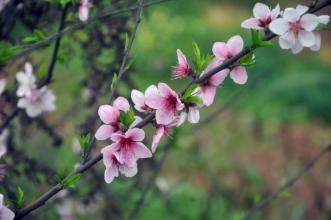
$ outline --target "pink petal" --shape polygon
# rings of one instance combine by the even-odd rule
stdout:
[[[244,45],[243,39],[239,36],[237,36],[239,35],[235,36],[229,39],[228,44],[227,42],[228,52],[229,52],[231,56],[235,56],[237,54],[243,49]]]
[[[95,138],[98,140],[105,140],[111,137],[111,136],[114,132],[115,129],[110,125],[101,125],[98,129],[95,134]]]
[[[163,125],[167,125],[171,123],[174,118],[175,114],[174,110],[172,109],[167,109],[163,108],[165,109],[160,109],[156,111],[156,122],[159,124]]]
[[[132,128],[134,129],[129,129],[125,134],[125,135],[127,138],[131,138],[132,141],[134,141],[138,142],[143,141],[145,137],[145,133],[143,129],[137,128]]]
[[[262,20],[267,20],[270,15],[271,11],[270,13],[270,8],[266,5],[262,3],[256,3],[253,10],[254,17],[259,19]]]
[[[111,135],[111,140],[114,142],[119,142],[127,137],[124,136],[126,135],[124,135],[120,132],[116,132],[118,133],[113,133],[115,134]]]
[[[14,212],[12,211],[8,208],[4,206],[3,206],[1,210],[1,214],[0,212],[1,216],[0,217],[2,217],[1,220],[13,220],[15,216]]]
[[[275,20],[270,23],[269,28],[272,32],[278,35],[282,35],[286,33],[289,29],[290,27],[288,23],[285,19],[281,18]]]
[[[212,104],[214,100],[214,98],[216,94],[216,87],[212,86],[207,86],[209,85],[200,87],[200,91],[199,93],[203,101],[203,104],[207,106],[213,105]]]
[[[114,101],[113,106],[119,110],[126,112],[129,111],[130,107],[129,103],[127,99],[123,97],[119,97]]]
[[[234,68],[233,68],[230,74],[230,76],[233,80],[235,83],[240,84],[245,84],[247,81],[248,76],[247,75],[246,68],[241,66],[239,66]]]
[[[114,152],[115,152],[113,147],[107,146],[103,148],[102,147],[101,152],[103,156],[103,162],[106,167],[111,166],[113,164],[113,160]]]
[[[227,45],[225,43],[221,42],[215,42],[213,45],[213,46],[212,50],[214,55],[215,55],[215,57],[222,61],[224,61],[228,59],[228,52]]]
[[[107,167],[106,168],[104,176],[106,184],[107,183],[111,183],[114,179],[114,178],[119,176],[118,167],[114,165],[113,166]]]
[[[211,77],[210,78],[208,81],[211,85],[215,86],[219,86],[225,79],[229,72],[229,69],[225,69],[215,74]]]
[[[113,152],[117,152],[116,151],[120,150],[121,146],[119,143],[113,143],[110,145],[106,147],[109,147]],[[122,161],[122,159],[119,159],[119,161]]]
[[[98,110],[98,113],[100,118],[105,124],[116,123],[119,119],[119,113],[118,109],[115,108],[109,105],[101,105]]]
[[[89,11],[89,7],[87,6],[80,6],[79,9],[79,19],[84,22],[88,20]]]
[[[163,126],[158,126],[156,130],[156,134],[153,136],[152,145],[152,151],[154,154],[160,141],[163,136],[164,136],[165,132],[165,127]]]
[[[119,170],[124,176],[128,177],[132,177],[136,175],[138,171],[137,165],[133,166],[129,166],[126,164],[121,165],[119,166]]]
[[[306,14],[302,16],[301,20],[301,24],[303,28],[307,31],[313,31],[319,24],[319,19],[316,15],[310,14]]]
[[[132,90],[131,94],[131,98],[134,104],[135,104],[135,108],[139,111],[141,112],[142,109],[140,108],[143,107],[145,104],[145,97],[143,93],[137,90]]]
[[[151,93],[145,96],[145,101],[146,105],[153,109],[158,109],[163,107],[163,99],[157,92],[157,94],[153,92],[154,93]]]
[[[185,56],[182,52],[181,50],[177,49],[177,53],[178,63],[181,65],[186,65],[187,64],[187,60]]]
[[[143,144],[139,142],[134,142],[131,147],[132,147],[134,154],[137,160],[138,159],[148,158],[152,157],[152,154],[150,150]]]
[[[280,15],[280,6],[278,3],[275,8],[271,11],[271,19],[274,20]]]
[[[298,38],[301,44],[305,47],[312,47],[315,43],[315,37],[313,33],[305,30],[301,30],[298,35]]]
[[[260,21],[258,19],[254,18],[250,18],[248,19],[243,22],[242,21],[241,27],[244,28],[249,29],[262,30],[263,28],[264,27],[260,27]]]
[[[173,94],[173,91],[167,84],[163,83],[159,83],[158,86],[159,91],[161,95],[161,96],[165,97]]]

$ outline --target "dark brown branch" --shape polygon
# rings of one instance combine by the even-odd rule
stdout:
[[[275,190],[269,195],[260,201],[258,204],[247,211],[243,219],[243,220],[247,220],[251,218],[253,214],[260,210],[269,202],[276,198],[284,191],[290,188],[305,174],[313,168],[315,164],[321,160],[325,155],[331,151],[331,144],[330,144],[324,148],[313,158],[305,164],[302,167],[298,172],[298,173],[291,178],[285,183],[277,189]]]

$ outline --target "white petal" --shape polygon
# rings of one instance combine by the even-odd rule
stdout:
[[[309,48],[313,51],[319,51],[321,47],[321,36],[318,32],[314,32],[315,38],[315,44],[311,47]]]
[[[284,17],[284,19],[290,22],[294,22],[299,20],[301,15],[298,11],[292,8],[288,8],[286,9],[285,9],[283,17]]]
[[[280,37],[279,38],[279,43],[281,48],[284,49],[288,49],[292,48],[295,43],[296,43],[296,39],[294,33],[290,31]]]
[[[282,35],[286,33],[289,29],[290,27],[288,23],[285,19],[280,18],[275,20],[270,23],[269,28],[272,32],[278,35]]]
[[[322,15],[318,17],[320,23],[325,24],[325,25],[329,23],[330,21],[330,16],[328,15]]]
[[[241,26],[242,28],[251,29],[262,30],[263,28],[259,26],[260,23],[258,19],[254,18],[249,18],[251,19],[248,19],[243,22],[242,22]]]
[[[256,3],[253,10],[254,17],[259,19],[261,20],[265,20],[269,17],[271,12],[269,7],[266,5],[262,3]]]
[[[316,27],[317,29],[318,23],[319,25],[319,20],[317,16],[312,14],[305,14],[307,15],[303,15],[301,19],[301,24],[304,29],[308,31],[313,31]]]
[[[296,44],[291,48],[291,50],[293,54],[297,54],[301,52],[304,48],[298,40],[297,40]]]
[[[313,33],[305,30],[301,30],[298,35],[299,40],[301,44],[305,47],[312,47],[315,43],[315,37]]]
[[[199,122],[200,116],[199,110],[195,107],[191,107],[189,108],[188,117],[188,121],[193,124],[195,124]]]
[[[309,9],[307,6],[302,5],[298,5],[295,10],[296,10],[296,11],[300,16],[307,12]]]

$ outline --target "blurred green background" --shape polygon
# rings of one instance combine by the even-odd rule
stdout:
[[[329,31],[323,31],[323,44],[321,52],[304,51],[299,56],[280,49],[275,40],[273,47],[259,49],[256,53],[257,66],[248,69],[249,79],[245,86],[235,85],[229,77],[219,89],[214,105],[201,111],[201,120],[224,105],[238,91],[244,89],[229,109],[206,126],[192,132],[191,125],[186,124],[180,133],[177,143],[172,145],[161,170],[136,219],[221,219],[230,220],[241,219],[243,212],[250,208],[297,171],[299,167],[314,155],[331,140],[331,35]],[[252,16],[252,11],[255,1],[205,0],[173,0],[146,10],[134,44],[132,56],[134,60],[133,70],[128,73],[132,75],[133,83],[142,91],[149,85],[164,81],[178,90],[183,87],[185,81],[170,81],[171,66],[176,65],[176,48],[181,49],[188,57],[192,57],[192,42],[196,41],[204,53],[211,53],[211,47],[215,41],[226,41],[229,37],[238,34],[244,37],[246,43],[250,43],[250,32],[240,28],[241,22]],[[69,51],[71,55],[56,67],[54,84],[50,86],[58,96],[57,103],[58,111],[47,115],[47,120],[57,125],[57,129],[67,141],[58,149],[43,147],[51,142],[42,134],[23,140],[18,145],[23,146],[31,156],[39,158],[40,162],[49,163],[49,157],[53,154],[50,166],[61,172],[71,169],[81,156],[73,154],[71,144],[77,132],[77,124],[81,123],[87,113],[82,107],[84,89],[79,82],[85,78],[88,71],[81,59],[85,53],[73,37],[84,38],[84,29],[63,38],[62,51]],[[290,190],[282,194],[253,217],[256,219],[277,219],[299,220],[331,219],[331,186],[330,157],[322,161]],[[116,205],[122,213],[120,219],[127,215],[136,203],[145,185],[148,175],[142,165],[138,180],[141,184],[135,188],[137,179],[120,178],[108,185],[99,179],[104,190],[94,201],[105,200]],[[45,48],[34,53],[27,58],[35,64],[38,74],[43,75],[48,66],[51,48]],[[28,201],[48,189],[47,185],[37,188],[22,176],[16,179],[27,194]],[[36,213],[44,219],[59,219],[56,207],[47,204],[46,209],[41,209]],[[108,219],[91,202],[85,211],[96,219]],[[112,54],[106,49],[98,54],[99,68],[111,60]],[[77,198],[86,196],[89,186],[82,180],[78,185],[79,191]],[[310,2],[294,1],[280,1],[281,8]],[[79,219],[92,219],[81,214],[74,201],[70,206]],[[107,102],[108,90],[104,90],[99,104]],[[129,91],[125,85],[120,85],[120,92],[128,97]],[[18,71],[17,65],[5,68],[7,73]],[[103,171],[103,164],[98,164],[95,173]],[[22,28],[18,26],[16,36],[23,35]],[[263,1],[272,6],[276,5],[277,1]],[[150,143],[153,130],[149,130],[148,141]],[[162,145],[157,154],[162,154]],[[105,143],[98,143],[99,147],[103,147]],[[87,174],[86,179],[95,177]]]

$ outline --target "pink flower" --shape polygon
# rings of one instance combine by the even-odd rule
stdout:
[[[183,117],[185,117],[184,121],[185,120],[187,116],[188,121],[192,124],[197,124],[199,122],[200,118],[199,106],[192,105],[188,104],[190,105],[185,106],[185,112],[183,112]]]
[[[119,151],[119,158],[121,162],[125,163],[130,167],[134,166],[137,160],[143,158],[147,158],[152,157],[152,155],[150,151],[141,141],[143,141],[145,136],[144,130],[137,128],[132,128],[134,129],[130,129],[124,134],[116,133],[111,136],[111,139],[114,143],[109,146],[113,151]]]
[[[177,79],[192,75],[193,74],[193,70],[190,67],[189,63],[188,63],[186,58],[184,54],[183,54],[181,50],[177,49],[177,51],[178,65],[174,67],[174,69],[172,73],[172,79]]]
[[[228,42],[226,43],[222,42],[218,42],[214,43],[213,48],[213,52],[216,58],[223,62],[224,61],[231,58],[239,53],[243,49],[244,45],[243,39],[239,36],[235,36],[231,38],[230,38]],[[248,76],[247,75],[246,68],[243,66],[236,66],[230,69],[230,76],[235,83],[240,84],[245,84],[247,81]]]
[[[33,89],[28,92],[24,97],[20,98],[17,104],[18,107],[26,110],[27,115],[32,118],[39,116],[43,112],[50,112],[55,110],[56,109],[55,102],[56,98],[52,91],[47,89],[46,85],[45,87],[44,87],[40,89]]]
[[[155,85],[151,85],[146,89],[145,94],[137,90],[132,90],[131,94],[131,98],[134,104],[135,109],[140,112],[148,112],[152,110],[147,104],[146,101],[149,97],[153,96],[158,95],[158,90],[156,86]]]
[[[89,0],[80,0],[78,1],[78,5],[79,19],[84,22],[88,20],[89,12],[89,8],[90,10],[91,4],[90,5]]]
[[[1,96],[4,91],[6,86],[6,80],[4,79],[0,79],[0,94]]]
[[[264,30],[268,29],[270,23],[278,17],[280,13],[280,8],[279,4],[272,10],[266,5],[262,3],[256,3],[253,10],[254,17],[246,20],[241,24],[242,27],[247,29]]]
[[[159,83],[158,86],[158,94],[154,94],[150,96],[146,99],[146,104],[151,107],[151,108],[156,109],[156,120],[158,124],[161,124],[166,125],[170,123],[175,119],[177,111],[182,110],[184,106],[179,97],[177,93],[170,88],[169,86],[164,83]]]
[[[107,183],[111,183],[114,179],[114,178],[119,176],[119,172],[120,172],[127,177],[132,177],[136,175],[138,170],[137,169],[137,165],[136,163],[129,165],[123,161],[119,154],[119,152],[114,151],[114,150],[111,146],[107,146],[100,151],[103,155],[103,162],[106,167],[105,174],[104,173],[105,182]]]
[[[276,19],[271,23],[269,27],[272,32],[280,36],[279,39],[279,44],[282,49],[291,49],[294,54],[296,54],[303,50],[304,47],[310,47],[314,46],[317,40],[313,32],[317,27],[319,23],[319,20],[317,16],[312,14],[304,14],[308,11],[308,7],[299,5],[296,9],[292,8],[289,8],[284,11],[283,18]]]
[[[100,126],[95,134],[95,138],[98,140],[105,140],[111,137],[112,134],[117,132],[120,131],[120,130],[122,126],[120,120],[120,111],[124,111],[125,112],[129,111],[130,107],[129,102],[123,97],[119,97],[113,102],[113,106],[109,105],[101,105],[99,108],[98,113],[101,120],[104,124]]]
[[[0,192],[0,219],[3,220],[13,220],[15,216],[14,212],[9,209],[8,208],[4,206],[3,201],[3,196]]]
[[[229,69],[225,69],[210,77],[207,81],[200,85],[200,86],[197,93],[201,98],[203,102],[204,105],[209,106],[213,103],[217,88],[224,80],[228,74],[229,73]],[[203,75],[221,64],[221,61],[215,58],[214,58],[203,72],[201,75]]]

